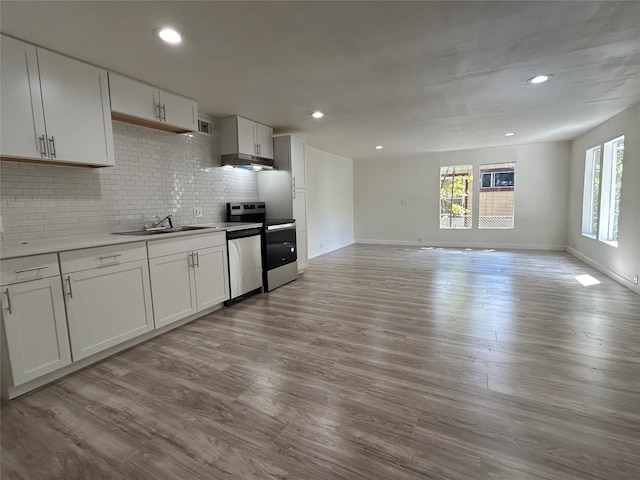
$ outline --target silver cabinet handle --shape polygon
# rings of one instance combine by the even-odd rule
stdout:
[[[72,284],[70,275],[68,275],[66,281],[67,279],[69,291],[68,293],[70,298],[73,298],[72,288]]]
[[[97,258],[101,261],[107,259],[113,258],[114,260],[113,262],[104,264],[97,265],[97,268],[101,268],[106,267],[117,265],[119,264],[117,257],[121,256],[123,254],[119,253],[117,254],[113,254],[100,256]]]
[[[188,254],[188,266],[190,267],[194,267],[194,256],[193,252]]]
[[[161,120],[161,105],[159,102],[157,103],[154,102],[154,116]],[[157,108],[157,112],[156,114],[156,110]]]
[[[40,153],[42,157],[46,157],[47,156],[46,147],[45,136],[44,134],[39,137],[38,136],[40,148]]]
[[[12,314],[12,309],[9,290],[10,289],[6,288],[5,292],[7,296],[8,310],[9,314]]]
[[[42,266],[37,266],[35,267],[17,270],[15,270],[16,275],[17,274],[25,272],[40,270],[49,268],[49,266],[47,265],[40,265]]]
[[[166,106],[164,103],[162,106],[162,120],[166,121]]]
[[[295,190],[296,184],[296,177],[294,176],[292,176],[292,185]]]
[[[194,252],[195,266],[199,268],[199,252]]]
[[[98,258],[101,260],[109,258],[112,258],[122,256],[122,253],[116,253],[118,254],[114,254],[99,256]]]
[[[56,158],[56,154],[55,141],[54,136],[51,136],[49,140],[50,154],[52,158]]]

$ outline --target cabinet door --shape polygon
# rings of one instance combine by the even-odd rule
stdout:
[[[264,158],[273,159],[273,128],[263,125],[259,123],[256,123],[255,126],[256,143],[258,144],[258,152],[259,156]]]
[[[82,271],[62,276],[66,289],[66,300],[70,339],[73,357],[76,361],[140,335],[153,329],[153,320],[147,262],[143,260],[113,266]]]
[[[147,120],[158,122],[160,119],[160,113],[157,104],[159,101],[158,89],[143,83],[109,72],[109,83],[111,111],[124,114]]]
[[[48,278],[2,287],[2,299],[3,321],[14,387],[70,364],[71,360],[68,335],[60,277],[56,276]]]
[[[149,259],[149,266],[151,278],[155,327],[159,328],[197,312],[197,308],[195,292],[195,281],[192,264],[192,257],[190,253],[179,253],[161,257]]]
[[[257,144],[255,136],[255,122],[241,117],[237,117],[238,153],[249,155],[257,155],[256,146]]]
[[[307,230],[306,229],[296,228],[296,240],[297,252],[298,270],[301,271],[308,266]]]
[[[299,228],[306,228],[306,190],[302,189],[293,189],[293,207],[292,209],[293,217],[296,221],[296,226]]]
[[[0,123],[0,155],[9,157],[28,158],[47,158],[47,153],[43,143],[46,136],[39,77],[36,51],[35,47],[2,35],[1,41],[0,66]]]
[[[193,131],[197,130],[197,107],[196,102],[188,98],[184,97],[168,92],[160,91],[160,102],[162,106],[163,122],[173,126],[179,127],[188,130]]]
[[[294,137],[290,137],[291,141],[290,149],[291,161],[290,163],[292,176],[293,188],[306,188],[306,173],[305,150],[305,146],[302,141]]]
[[[219,304],[230,298],[229,291],[228,268],[227,251],[226,246],[218,246],[199,250],[195,252],[196,258],[195,274],[196,296],[198,310],[202,310]]]
[[[42,49],[37,49],[43,103],[50,157],[55,161],[107,166],[114,165],[114,152],[112,128],[110,113],[107,72],[98,68]]]

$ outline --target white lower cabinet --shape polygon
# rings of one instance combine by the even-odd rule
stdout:
[[[194,270],[195,275],[196,297],[198,310],[202,310],[221,303],[230,298],[229,282],[228,277],[228,269],[227,248],[226,245],[202,249],[196,252],[196,267]]]
[[[192,265],[191,252],[184,252],[150,259],[149,264],[152,286],[155,327],[159,328],[197,312],[197,308],[195,296],[195,280]]]
[[[149,264],[156,329],[164,326],[210,307],[220,304],[229,298],[229,287],[226,236],[223,232],[171,239],[153,241],[149,242]]]
[[[145,244],[141,243],[103,247],[61,253],[60,258],[71,346],[74,362],[138,336],[154,329],[151,301],[149,275]]]
[[[14,284],[2,286],[2,315],[6,345],[13,386],[18,386],[70,364],[71,358],[63,298],[59,272],[55,271],[55,276]]]

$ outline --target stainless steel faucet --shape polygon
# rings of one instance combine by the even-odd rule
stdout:
[[[171,213],[157,222],[153,224],[152,225],[152,226],[148,228],[148,230],[157,228],[161,225],[166,221],[168,221],[169,227],[169,228],[173,228],[172,217]]]

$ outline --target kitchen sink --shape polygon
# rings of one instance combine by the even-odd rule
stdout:
[[[178,226],[180,227],[164,228],[157,228],[142,230],[138,230],[118,232],[113,232],[113,234],[122,235],[140,235],[147,236],[161,234],[189,231],[205,229],[213,227],[201,226]]]

